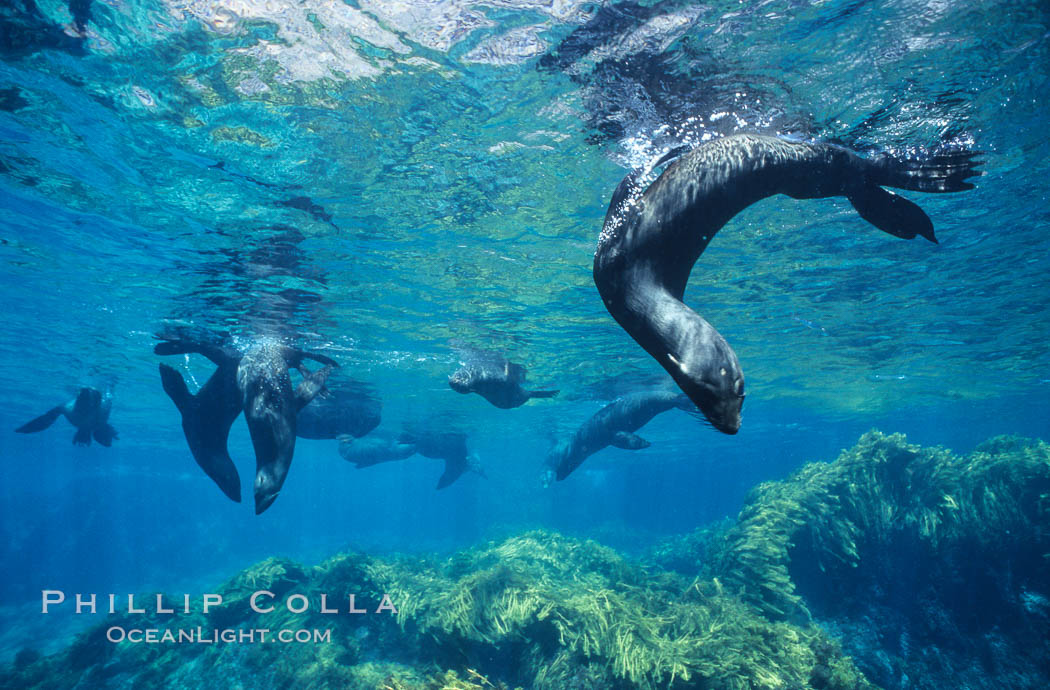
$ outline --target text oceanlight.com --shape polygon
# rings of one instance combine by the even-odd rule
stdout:
[[[155,644],[178,643],[206,644],[231,643],[249,644],[274,642],[288,644],[331,643],[331,629],[283,629],[275,631],[267,629],[205,629],[201,627],[182,629],[142,629],[113,626],[106,630],[106,637],[109,642],[116,643],[122,642]]]

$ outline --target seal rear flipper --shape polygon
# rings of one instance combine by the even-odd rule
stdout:
[[[241,357],[240,353],[232,349],[212,344],[196,342],[188,340],[164,340],[154,346],[154,354],[164,356],[182,354],[200,354],[219,366],[227,365],[239,361]]]
[[[116,430],[109,424],[104,425],[93,429],[93,436],[96,441],[105,447],[109,447],[112,445],[112,441],[118,439],[119,437]]]
[[[75,445],[80,445],[89,446],[91,443],[91,432],[90,428],[83,427],[85,428],[78,428],[71,442]]]
[[[180,412],[185,415],[189,406],[193,401],[193,397],[190,393],[182,375],[176,370],[169,366],[164,364],[159,364],[159,370],[163,389],[172,400]]]
[[[917,236],[921,236],[934,243],[938,243],[934,233],[932,221],[919,206],[905,198],[883,189],[876,185],[868,185],[849,193],[848,198],[862,218],[881,230],[902,239],[912,239]]]
[[[41,431],[51,426],[56,419],[63,413],[64,407],[60,406],[54,408],[42,415],[36,418],[16,429],[16,433],[33,433]]]
[[[626,450],[638,450],[650,447],[651,443],[638,435],[624,431],[614,434],[609,444],[615,447]]]
[[[531,400],[531,398],[553,398],[559,394],[560,390],[534,390],[528,392],[528,396]]]
[[[871,180],[876,184],[914,191],[933,193],[948,193],[973,189],[975,185],[966,180],[984,174],[977,168],[981,161],[977,159],[981,152],[960,149],[949,150],[902,159],[885,154],[869,160]]]
[[[468,459],[464,457],[465,458],[446,459],[444,471],[437,484],[436,489],[440,490],[449,486],[465,473],[470,467]]]

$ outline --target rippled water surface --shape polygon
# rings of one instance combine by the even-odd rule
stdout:
[[[348,543],[380,549],[442,548],[537,523],[625,542],[732,514],[752,485],[836,452],[872,425],[965,450],[992,433],[1050,437],[1050,215],[1046,94],[1050,86],[1050,12],[1040,2],[627,2],[395,1],[13,0],[0,11],[0,251],[4,327],[0,335],[0,441],[6,470],[0,498],[3,561],[21,559],[0,597],[13,606],[49,586],[146,589],[211,578],[276,551],[308,559]],[[724,437],[675,411],[646,427],[649,450],[604,450],[567,481],[544,491],[538,476],[547,449],[618,394],[670,384],[664,373],[609,317],[592,283],[590,261],[610,196],[625,174],[670,149],[739,131],[756,131],[837,142],[867,153],[966,147],[984,152],[976,190],[950,195],[907,194],[932,217],[940,244],[897,240],[866,225],[845,200],[764,200],[733,219],[696,265],[685,299],[722,332],[741,358],[749,389],[741,434]],[[279,502],[260,518],[223,497],[191,461],[172,404],[160,388],[152,335],[171,324],[191,324],[244,336],[271,335],[337,359],[341,375],[369,384],[383,402],[383,427],[420,423],[464,430],[487,471],[435,493],[441,463],[422,459],[359,471],[339,459],[334,442],[302,441]],[[528,368],[530,385],[560,389],[560,396],[505,412],[447,388],[462,345],[501,352]],[[115,448],[72,448],[62,420],[46,433],[17,437],[9,430],[72,396],[79,385],[114,385]],[[254,470],[246,431],[238,421],[230,446],[243,478]],[[209,375],[204,361],[178,361],[192,388]]]

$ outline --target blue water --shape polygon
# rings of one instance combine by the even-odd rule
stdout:
[[[348,546],[373,552],[451,550],[541,525],[630,550],[737,512],[750,489],[813,460],[829,460],[872,427],[963,452],[996,433],[1050,438],[1050,116],[1050,14],[1045,3],[667,2],[642,4],[458,2],[434,3],[147,0],[93,2],[81,32],[65,2],[15,0],[0,12],[0,288],[5,326],[0,334],[0,530],[0,615],[17,621],[44,588],[86,592],[201,591],[255,561],[277,553],[310,563]],[[756,131],[840,142],[862,151],[931,150],[948,143],[985,152],[976,190],[952,195],[910,195],[932,218],[941,244],[898,241],[867,226],[844,200],[770,199],[744,211],[725,228],[695,267],[686,298],[725,335],[741,359],[749,390],[741,434],[723,437],[676,410],[658,417],[641,432],[653,445],[642,451],[602,450],[565,481],[543,490],[539,477],[548,448],[619,394],[670,384],[662,370],[610,319],[591,281],[591,257],[609,198],[623,175],[665,150],[736,131]],[[383,429],[424,422],[465,430],[486,471],[435,492],[441,462],[422,458],[360,470],[339,458],[335,441],[299,441],[285,488],[266,514],[229,501],[191,460],[174,406],[160,388],[153,336],[168,324],[192,324],[245,336],[272,334],[340,361],[340,375],[370,384],[383,401]],[[527,367],[531,386],[559,388],[559,397],[503,411],[447,388],[458,362],[454,341],[499,352]],[[80,385],[114,386],[115,446],[74,447],[64,419],[40,434],[15,435],[12,429],[73,396]],[[246,427],[238,420],[229,443],[247,495],[255,464]],[[169,358],[195,389],[211,372],[203,359]]]

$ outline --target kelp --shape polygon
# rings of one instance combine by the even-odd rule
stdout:
[[[904,573],[920,572],[943,588],[950,573],[970,572],[974,563],[987,563],[992,571],[1010,572],[1014,587],[1050,582],[1050,444],[1002,436],[991,440],[961,458],[942,448],[922,448],[908,443],[902,434],[866,433],[854,448],[844,451],[834,463],[810,463],[785,481],[760,484],[749,497],[736,525],[726,534],[727,545],[716,568],[722,579],[767,615],[779,619],[808,619],[811,612],[796,589],[805,581],[810,599],[821,590],[835,594],[826,601],[850,602],[849,591],[874,578],[890,584]]]
[[[972,687],[986,687],[957,669],[962,660],[991,655],[1016,678],[1036,679],[1047,650],[1027,659],[995,651],[1024,636],[1046,640],[1050,568],[1050,446],[1001,436],[960,458],[941,448],[919,448],[899,436],[871,432],[833,462],[808,464],[789,479],[757,486],[735,523],[723,522],[655,545],[642,561],[633,561],[598,543],[539,530],[480,545],[446,558],[388,557],[345,552],[311,568],[274,557],[254,565],[215,590],[224,602],[206,613],[113,615],[58,654],[42,657],[28,649],[0,673],[0,687],[383,688],[393,690],[704,688],[872,688],[870,677],[886,685],[931,687],[930,678],[965,679]],[[112,644],[103,635],[107,627],[330,630],[330,639],[306,644]],[[958,643],[973,629],[987,647],[954,654],[932,645],[934,630]],[[249,600],[255,592],[266,591],[269,613],[254,613]],[[283,604],[291,596],[310,602],[307,610],[296,614]],[[322,612],[323,595],[338,614]],[[846,651],[828,633],[839,631]],[[381,613],[385,601],[398,610]]]
[[[359,554],[342,554],[309,569],[283,559],[271,558],[239,574],[217,590],[224,598],[222,606],[180,617],[118,615],[58,655],[34,659],[0,672],[0,684],[10,687],[174,687],[421,688],[722,688],[731,689],[812,687],[863,688],[867,684],[848,658],[816,627],[769,621],[714,580],[702,581],[663,571],[653,573],[600,544],[535,530],[503,541],[486,544],[442,560],[407,558],[381,560]],[[249,629],[331,629],[331,640],[313,644],[113,644],[104,640],[104,627],[115,625]],[[252,613],[250,595],[262,590],[274,593],[274,612]],[[310,610],[293,614],[278,602],[298,594],[310,601]],[[385,593],[397,607],[397,614],[375,613]],[[320,614],[320,594],[342,610],[339,614]],[[346,593],[355,593],[355,605],[369,614],[347,614]]]
[[[815,618],[840,634],[848,652],[872,680],[890,687],[1045,687],[1050,681],[1050,647],[1033,641],[1050,639],[1050,607],[1040,606],[1050,595],[1050,444],[1013,437],[995,437],[963,457],[941,448],[919,448],[901,436],[870,432],[833,462],[808,464],[787,480],[760,485],[752,493],[709,571],[769,619],[805,622]]]

